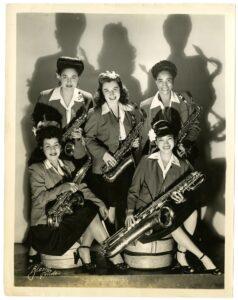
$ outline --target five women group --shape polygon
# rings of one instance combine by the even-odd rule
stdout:
[[[192,113],[194,104],[190,95],[184,92],[178,93],[173,90],[173,85],[177,72],[176,66],[171,62],[165,60],[159,62],[152,67],[151,71],[158,89],[156,95],[141,102],[140,109],[129,100],[129,94],[120,77],[115,71],[107,71],[98,76],[98,86],[94,99],[90,93],[80,89],[80,76],[85,68],[82,60],[69,57],[61,57],[57,60],[56,73],[60,86],[41,92],[33,113],[34,131],[37,142],[37,148],[33,153],[29,163],[29,172],[31,191],[31,222],[27,240],[29,247],[28,263],[32,265],[39,261],[40,254],[63,255],[77,240],[80,245],[77,250],[82,263],[82,272],[95,273],[96,265],[91,261],[90,248],[94,240],[101,244],[118,229],[124,226],[130,227],[135,221],[135,212],[150,204],[157,196],[161,195],[190,169],[192,164],[181,158],[196,139],[199,133],[199,120],[192,123],[182,144],[175,142],[180,129]],[[200,260],[204,272],[220,275],[221,271],[217,268],[208,256],[204,254],[192,240],[197,221],[197,212],[195,202],[190,201],[183,209],[184,219],[165,234],[170,233],[177,244],[176,263],[182,273],[193,273],[198,271],[190,266],[186,258],[187,251],[191,252]],[[56,202],[60,194],[66,192],[81,193],[84,199],[84,205],[77,209],[70,215],[66,215],[57,227],[48,226],[47,221],[46,206]],[[126,139],[131,131],[143,119],[143,127],[138,137],[133,140],[129,154],[134,163],[122,170],[113,182],[107,182],[102,175],[102,167],[112,168],[118,164],[114,154]],[[74,146],[73,157],[65,156],[62,141],[62,131],[77,118],[79,111],[87,111],[87,121],[79,128],[73,128],[70,137]],[[92,161],[92,166],[84,180],[80,184],[74,183],[74,176],[89,156]],[[122,253],[108,259],[115,272],[127,272],[128,266],[124,261]],[[156,230],[141,237],[141,242],[145,243],[157,240],[162,234]],[[183,194],[176,192],[171,195],[175,203],[180,204],[186,202]],[[175,155],[175,146],[180,156]]]

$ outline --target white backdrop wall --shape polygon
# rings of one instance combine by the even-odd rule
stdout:
[[[17,18],[17,55],[16,142],[16,183],[15,242],[22,242],[28,226],[30,205],[29,188],[27,172],[27,160],[35,145],[34,139],[31,131],[31,114],[40,90],[51,88],[56,84],[55,73],[55,65],[58,55],[80,55],[85,57],[85,71],[80,86],[94,94],[96,87],[96,79],[98,72],[107,69],[113,69],[122,75],[125,84],[128,88],[133,101],[138,103],[148,95],[152,95],[154,90],[153,84],[150,80],[150,76],[146,73],[154,63],[160,60],[169,58],[176,63],[179,72],[175,88],[190,90],[198,103],[207,106],[206,116],[211,125],[220,126],[224,125],[225,109],[225,88],[224,84],[225,75],[223,69],[225,61],[225,44],[224,18],[220,16],[201,15],[183,16],[151,15],[101,15],[93,14],[76,17],[76,21],[71,21],[69,16],[50,14],[19,14]],[[213,201],[209,209],[202,211],[218,234],[224,235],[224,191],[221,186],[216,196],[218,203]],[[223,166],[219,170],[224,177],[224,168],[225,144],[224,139],[218,137],[210,139],[210,149],[209,160]],[[167,33],[166,39],[163,26],[167,18]],[[107,30],[102,34],[106,25]],[[212,163],[212,170],[216,171]]]

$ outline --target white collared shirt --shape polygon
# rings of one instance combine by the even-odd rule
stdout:
[[[119,102],[118,104],[119,106],[119,140],[123,140],[126,139],[126,133],[124,124],[125,112],[126,111],[132,111],[133,109],[134,108],[130,105],[124,105]],[[106,114],[110,112],[111,112],[108,104],[105,102],[102,106],[102,115]]]
[[[75,88],[74,91],[73,96],[68,106],[66,105],[64,100],[61,94],[61,87],[58,87],[54,89],[52,94],[49,100],[50,101],[52,101],[59,100],[62,106],[65,108],[66,112],[66,119],[67,125],[71,120],[71,109],[74,104],[74,102],[83,102],[84,100],[83,96],[78,88]]]
[[[164,106],[163,102],[159,100],[159,90],[155,95],[151,103],[150,109],[156,108],[157,107],[161,107],[161,108],[163,111],[165,107]],[[171,106],[173,102],[176,103],[180,103],[180,101],[178,97],[174,91],[171,91],[171,95],[169,107],[171,107]]]
[[[156,159],[162,171],[163,177],[165,180],[166,175],[168,172],[172,164],[174,164],[178,166],[180,166],[180,163],[177,157],[172,153],[171,157],[166,167],[164,167],[161,157],[159,150],[158,152],[156,152],[150,155],[148,158],[152,159]]]
[[[59,159],[59,162],[57,170],[51,163],[47,158],[44,162],[45,168],[48,169],[53,169],[58,175],[63,176],[65,175],[64,170],[63,172],[62,167],[64,167],[64,165],[63,161]]]

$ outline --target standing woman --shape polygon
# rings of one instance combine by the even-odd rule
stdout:
[[[84,65],[83,61],[77,58],[67,57],[61,56],[57,61],[57,65],[56,76],[60,86],[41,92],[33,114],[33,118],[35,116],[39,105],[44,104],[50,107],[55,109],[62,117],[62,128],[63,128],[75,119],[82,110],[88,111],[88,110],[92,105],[92,95],[85,91],[78,88],[80,77],[84,69]],[[74,162],[84,157],[86,153],[84,148],[82,144],[82,128],[75,128],[72,132],[70,137],[73,141],[74,145],[74,153],[73,158]],[[36,120],[34,120],[35,126],[37,130],[38,125]]]
[[[116,179],[113,183],[107,183],[102,176],[102,166],[112,167],[116,165],[116,160],[113,155],[120,145],[127,137],[128,134],[139,120],[140,116],[139,111],[131,104],[129,104],[128,93],[122,83],[120,76],[114,72],[108,71],[99,75],[97,92],[94,100],[96,105],[89,115],[89,118],[85,126],[86,142],[87,147],[93,158],[92,175],[90,186],[94,193],[104,201],[109,209],[109,222],[116,225],[117,229],[124,225],[127,193],[129,188],[134,171],[134,165],[128,166]],[[139,139],[137,138],[133,143],[134,149],[139,147]]]
[[[189,118],[193,110],[195,104],[189,92],[175,92],[173,88],[174,86],[174,81],[177,74],[177,70],[176,66],[171,61],[164,60],[157,63],[152,67],[151,72],[152,74],[158,89],[157,93],[153,96],[141,102],[141,109],[144,110],[147,117],[145,122],[142,134],[142,138],[141,147],[144,154],[148,154],[148,148],[149,142],[148,137],[148,133],[151,128],[151,124],[158,112],[163,111],[166,107],[170,107],[178,112],[180,116],[183,125]],[[186,148],[190,147],[196,140],[200,131],[198,118],[190,127],[187,135],[185,140],[178,147],[181,155],[186,154]]]

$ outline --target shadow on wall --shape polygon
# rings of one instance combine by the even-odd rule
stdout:
[[[126,28],[120,23],[110,23],[105,26],[103,32],[103,43],[102,48],[98,56],[99,72],[104,72],[107,70],[113,70],[120,75],[123,82],[126,86],[129,91],[130,100],[138,105],[141,101],[142,97],[141,87],[139,81],[132,75],[135,69],[136,49],[130,42],[128,38],[128,32]]]
[[[57,13],[55,16],[55,23],[56,27],[55,32],[55,36],[59,49],[57,53],[38,58],[35,64],[35,67],[31,79],[27,80],[29,105],[25,111],[24,117],[21,122],[22,134],[26,151],[26,162],[29,158],[31,153],[35,147],[35,140],[33,134],[31,134],[32,126],[31,115],[38,98],[41,91],[52,88],[58,85],[56,78],[56,61],[61,56],[71,56],[73,57],[78,56],[83,58],[85,66],[85,70],[80,78],[79,86],[83,89],[90,92],[94,92],[96,88],[97,75],[93,66],[88,61],[85,51],[80,45],[80,41],[86,26],[86,18],[84,14],[62,13]],[[30,206],[30,200],[29,182],[27,166],[24,174],[23,189],[25,202],[24,205],[24,217],[27,222],[29,220]],[[53,38],[52,36],[48,36],[49,40]]]
[[[207,205],[207,212],[204,218],[211,223],[217,211],[224,214],[225,210],[224,188],[225,182],[225,159],[211,159],[211,141],[219,142],[225,140],[224,130],[225,128],[225,119],[218,115],[212,108],[216,100],[216,93],[213,84],[214,78],[221,73],[222,65],[220,61],[214,58],[207,58],[199,46],[193,44],[193,46],[198,55],[188,56],[183,52],[188,42],[189,35],[192,29],[192,22],[189,15],[169,15],[166,19],[163,25],[163,30],[164,36],[170,48],[170,54],[167,59],[171,61],[177,66],[178,74],[175,80],[174,87],[175,91],[189,91],[192,95],[196,103],[202,107],[201,122],[201,133],[197,143],[199,151],[198,163],[196,167],[200,169],[206,174],[207,178],[205,186],[206,196],[202,201],[203,205]],[[148,74],[148,87],[143,98],[149,97],[156,93],[157,89],[151,74]],[[217,121],[215,125],[211,127],[208,118],[210,112]],[[212,64],[216,69],[210,74],[208,70],[208,63]]]

